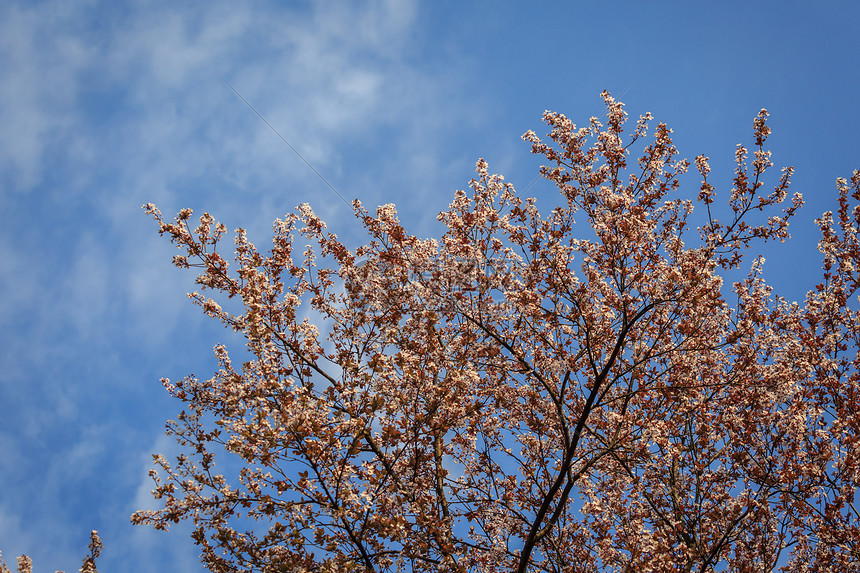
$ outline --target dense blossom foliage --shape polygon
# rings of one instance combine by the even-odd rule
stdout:
[[[235,236],[235,271],[218,247],[227,229],[205,213],[195,225],[190,209],[167,222],[153,204],[144,207],[181,251],[174,264],[199,269],[200,291],[190,295],[205,313],[245,336],[248,360],[236,365],[224,345],[214,348],[220,368],[211,379],[162,380],[185,408],[168,427],[186,451],[173,462],[156,455],[154,494],[164,508],[136,513],[132,521],[162,529],[188,519],[205,564],[211,571],[547,571],[860,571],[860,519],[854,499],[860,483],[857,287],[860,265],[860,172],[838,183],[838,209],[819,218],[824,276],[801,304],[779,298],[764,281],[756,246],[788,238],[788,223],[803,201],[788,196],[791,167],[764,186],[771,164],[766,110],[755,117],[753,154],[739,144],[732,189],[723,197],[710,182],[707,156],[693,162],[702,179],[697,196],[686,199],[679,186],[691,163],[679,158],[668,127],[642,115],[628,134],[622,105],[604,92],[607,115],[579,128],[561,114],[547,112],[548,140],[530,131],[523,137],[547,163],[540,171],[560,191],[556,208],[544,213],[480,161],[469,193],[460,190],[439,220],[446,230],[439,240],[408,235],[391,204],[370,213],[356,200],[355,213],[370,235],[369,243],[350,251],[305,204],[275,224],[271,251],[261,253],[240,229]],[[751,270],[745,280],[724,287],[722,277],[745,262]]]

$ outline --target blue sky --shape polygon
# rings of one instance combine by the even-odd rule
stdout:
[[[213,368],[212,345],[234,340],[185,300],[194,279],[169,265],[174,252],[139,208],[151,200],[169,216],[183,207],[210,211],[230,228],[243,226],[260,246],[268,242],[272,220],[306,201],[351,245],[362,237],[350,210],[223,82],[227,79],[348,200],[359,196],[366,206],[394,202],[409,230],[422,236],[438,233],[435,216],[470,179],[479,156],[521,190],[534,179],[539,163],[519,136],[528,129],[545,134],[540,118],[545,109],[563,112],[579,124],[602,112],[601,90],[620,94],[632,118],[647,111],[673,128],[682,156],[710,155],[717,192],[728,190],[735,144],[750,143],[753,117],[762,106],[770,110],[775,164],[796,166],[793,188],[807,200],[785,248],[767,252],[766,276],[782,293],[799,298],[814,284],[818,264],[814,218],[835,205],[835,178],[860,167],[858,148],[860,87],[859,8],[852,2],[426,2],[406,0],[297,2],[7,1],[0,4],[0,469],[0,547],[7,562],[23,552],[33,556],[37,570],[78,569],[91,528],[100,530],[106,546],[100,566],[105,572],[199,571],[195,548],[181,526],[167,534],[129,525],[129,514],[150,502],[150,453],[175,453],[162,424],[180,410],[157,382],[160,376],[209,375]],[[553,188],[539,181],[527,193],[551,201]],[[698,181],[691,173],[683,191],[695,195]]]

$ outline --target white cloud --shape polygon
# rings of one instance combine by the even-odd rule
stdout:
[[[12,497],[39,491],[27,513],[0,505],[0,540],[27,551],[48,537],[55,546],[43,548],[37,566],[73,567],[84,549],[76,543],[99,521],[108,534],[105,563],[119,563],[118,570],[157,570],[166,560],[195,571],[193,546],[181,533],[165,537],[143,528],[129,529],[128,514],[141,507],[152,507],[149,452],[176,453],[172,438],[125,426],[133,423],[126,413],[108,414],[109,420],[90,419],[108,410],[109,395],[120,405],[152,395],[138,388],[144,383],[163,396],[151,373],[166,364],[200,364],[200,347],[211,363],[210,324],[182,295],[192,288],[193,274],[169,266],[174,250],[139,209],[143,202],[155,201],[169,217],[182,206],[207,209],[233,227],[243,225],[262,250],[268,246],[272,220],[307,200],[346,239],[357,227],[350,211],[220,80],[224,76],[348,199],[360,195],[369,207],[407,189],[418,197],[433,192],[440,162],[432,158],[445,143],[440,134],[463,118],[448,107],[457,80],[415,67],[407,61],[418,22],[415,2],[373,0],[361,3],[330,1],[310,4],[306,10],[218,1],[188,7],[159,1],[129,6],[118,3],[9,2],[0,9],[0,65],[7,74],[0,86],[0,179],[6,219],[0,233],[0,323],[6,327],[0,400],[16,406],[15,428],[2,427],[0,443],[14,443],[0,469],[0,483]],[[19,485],[14,464],[27,456],[20,443],[38,444],[62,434],[69,423],[78,439],[43,447],[39,484]],[[91,516],[67,518],[68,504],[78,503],[93,495]],[[93,492],[105,462],[117,481],[95,496]],[[367,158],[370,144],[382,151]],[[103,402],[99,409],[91,404],[93,395]]]
[[[0,86],[0,120],[0,170],[5,171],[5,187],[20,190],[28,189],[42,180],[41,168],[49,150],[58,149],[60,142],[78,127],[79,116],[74,108],[80,85],[78,74],[87,67],[94,54],[94,49],[75,33],[77,14],[58,8],[55,2],[32,5],[7,3],[0,10],[0,63],[4,76]]]

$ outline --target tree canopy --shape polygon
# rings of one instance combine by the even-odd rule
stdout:
[[[546,112],[547,138],[528,131],[523,137],[545,163],[540,173],[558,188],[556,206],[546,213],[480,160],[469,191],[459,191],[438,218],[445,230],[440,238],[413,237],[401,224],[393,204],[369,211],[356,199],[353,211],[368,233],[367,243],[349,249],[306,204],[275,223],[271,249],[260,251],[239,228],[233,257],[224,252],[225,227],[207,213],[195,220],[187,208],[169,221],[151,204],[144,207],[180,251],[175,266],[198,269],[199,291],[189,295],[204,312],[245,337],[247,360],[237,365],[224,345],[215,346],[219,368],[210,379],[162,380],[185,409],[167,426],[185,452],[174,460],[155,456],[154,494],[164,508],[136,513],[132,521],[164,529],[183,520],[191,522],[203,562],[212,571],[463,571],[476,572],[681,571],[859,571],[860,519],[854,499],[860,483],[857,287],[860,172],[837,182],[837,205],[820,218],[821,283],[798,303],[776,296],[762,277],[761,244],[787,239],[789,222],[803,203],[799,194],[789,198],[790,167],[772,176],[766,110],[754,118],[752,151],[739,144],[732,188],[723,192],[710,183],[708,158],[681,159],[665,124],[654,125],[649,113],[630,126],[622,105],[605,92],[606,117],[578,126],[562,114]],[[729,287],[723,277],[747,264],[749,276]],[[692,164],[700,182],[692,193],[681,180]],[[220,473],[226,457],[238,472]]]

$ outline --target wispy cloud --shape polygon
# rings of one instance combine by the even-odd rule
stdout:
[[[62,4],[45,4],[7,3],[0,10],[0,66],[3,70],[3,80],[0,84],[0,150],[0,174],[5,194],[12,190],[21,191],[30,189],[43,180],[44,166],[49,160],[49,154],[61,152],[64,142],[73,141],[80,117],[76,109],[77,99],[81,85],[79,75],[91,65],[94,49],[76,32],[78,12]]]
[[[156,377],[198,365],[206,376],[216,325],[206,323],[182,296],[192,280],[169,266],[172,250],[140,211],[140,204],[154,200],[167,213],[184,206],[211,210],[232,226],[241,224],[265,242],[273,218],[308,200],[328,219],[349,221],[352,215],[221,82],[225,77],[258,107],[289,141],[350,198],[387,199],[406,184],[404,173],[436,170],[432,157],[443,142],[438,130],[459,120],[443,103],[456,80],[411,64],[419,8],[413,1],[323,2],[288,8],[275,3],[250,5],[222,1],[187,6],[161,1],[138,3],[9,2],[0,7],[0,63],[5,75],[0,87],[0,215],[0,323],[5,327],[0,353],[0,438],[6,463],[0,465],[0,485],[21,502],[0,505],[0,538],[5,552],[31,552],[39,567],[72,568],[83,550],[89,528],[103,529],[107,563],[128,571],[159,571],[167,559],[194,571],[194,552],[183,536],[166,539],[128,524],[130,511],[149,504],[148,454],[172,447],[161,434],[161,421],[173,415]],[[428,192],[413,181],[410,193]],[[369,142],[381,151],[368,156]]]

